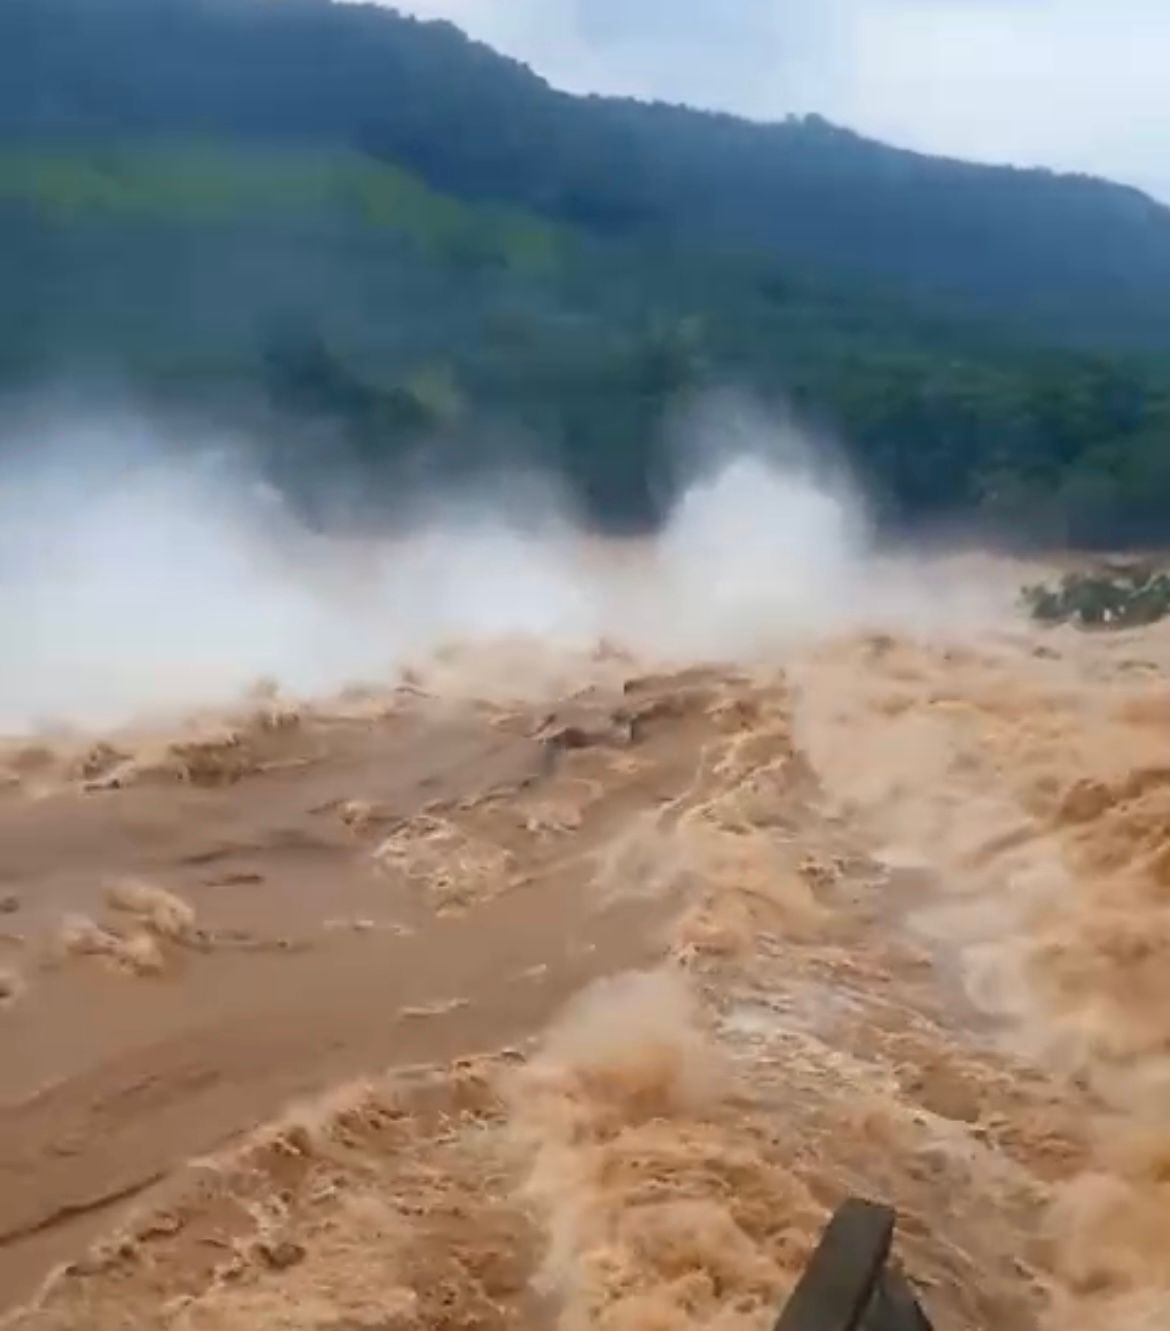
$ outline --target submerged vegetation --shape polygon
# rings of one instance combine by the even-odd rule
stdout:
[[[1037,621],[1047,624],[1071,623],[1083,627],[1116,629],[1149,625],[1170,616],[1170,574],[1146,563],[1111,563],[1094,570],[1067,572],[1055,586],[1038,584],[1025,587],[1022,594],[1025,606]]]

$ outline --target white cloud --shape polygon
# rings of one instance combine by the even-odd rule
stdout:
[[[572,90],[623,93],[726,109],[763,119],[812,110],[879,137],[932,152],[1090,172],[1127,180],[1170,198],[1170,160],[1162,130],[1170,120],[1170,80],[1164,71],[1170,46],[1170,4],[1160,0],[1010,0],[402,0],[396,6],[425,17],[447,17],[474,35],[530,64],[554,83]]]

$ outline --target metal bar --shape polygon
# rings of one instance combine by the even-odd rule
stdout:
[[[895,1265],[890,1265],[881,1275],[870,1306],[863,1318],[861,1325],[862,1331],[933,1331],[931,1324],[922,1309],[911,1286],[902,1271]]]
[[[890,1208],[856,1198],[846,1201],[832,1217],[812,1258],[777,1323],[774,1331],[862,1331],[864,1318],[872,1303],[891,1249],[896,1217]]]

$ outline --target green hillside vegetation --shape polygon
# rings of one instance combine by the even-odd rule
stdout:
[[[517,268],[546,268],[555,261],[559,229],[520,211],[501,206],[476,208],[474,214],[454,200],[432,191],[408,172],[350,151],[291,149],[278,145],[225,147],[210,141],[160,140],[141,143],[110,141],[97,150],[88,146],[71,150],[58,145],[0,147],[0,203],[25,207],[52,224],[138,218],[209,225],[251,221],[282,225],[293,219],[326,223],[344,218],[363,226],[394,229],[420,247],[441,254],[482,250]]]
[[[972,165],[894,149],[810,117],[768,126],[680,108],[560,94],[520,65],[470,41],[450,25],[408,20],[381,6],[288,0],[7,0],[0,8],[0,130],[11,136],[189,134],[350,147],[403,166],[442,192],[478,200],[504,201],[609,236],[639,234],[762,249],[790,266],[929,296],[958,313],[985,313],[1062,341],[1170,348],[1170,213],[1136,191],[1085,178]]]
[[[384,507],[419,468],[469,471],[517,455],[563,474],[594,520],[623,527],[655,521],[675,479],[660,445],[668,422],[707,388],[731,387],[785,405],[844,448],[892,523],[977,519],[1027,540],[1164,540],[1170,511],[1170,213],[1134,192],[1099,182],[973,167],[901,153],[812,120],[767,127],[676,109],[566,96],[448,27],[312,0],[6,0],[0,14],[0,384],[14,390],[78,377],[127,385],[148,400],[248,426],[276,479],[311,503],[345,497]]]

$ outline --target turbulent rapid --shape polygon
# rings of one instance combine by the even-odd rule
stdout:
[[[281,618],[291,638],[244,633],[232,670],[275,676],[241,694],[229,670],[195,709],[203,679],[153,678],[137,714],[98,677],[72,698],[97,710],[47,725],[32,714],[69,703],[68,691],[36,671],[35,642],[6,667],[11,737],[0,746],[0,1171],[0,1290],[11,1331],[497,1328],[627,1331],[765,1331],[841,1199],[861,1193],[898,1208],[899,1256],[939,1331],[1106,1331],[1170,1326],[1170,1263],[1166,1255],[1170,882],[1169,636],[1161,629],[1096,634],[1031,627],[1012,605],[1026,571],[1000,558],[879,558],[840,498],[752,461],[698,484],[657,543],[620,545],[446,524],[377,550],[313,555],[334,589],[354,567],[379,571],[347,600],[308,594]],[[223,542],[206,591],[183,604],[196,621],[228,582],[241,598],[271,591],[270,578]],[[435,588],[425,628],[403,598],[424,566]],[[90,595],[93,613],[139,615],[139,603]],[[117,664],[108,636],[80,658]],[[333,642],[312,648],[325,606]],[[282,679],[287,651],[312,671]],[[339,645],[351,615],[365,636]]]

